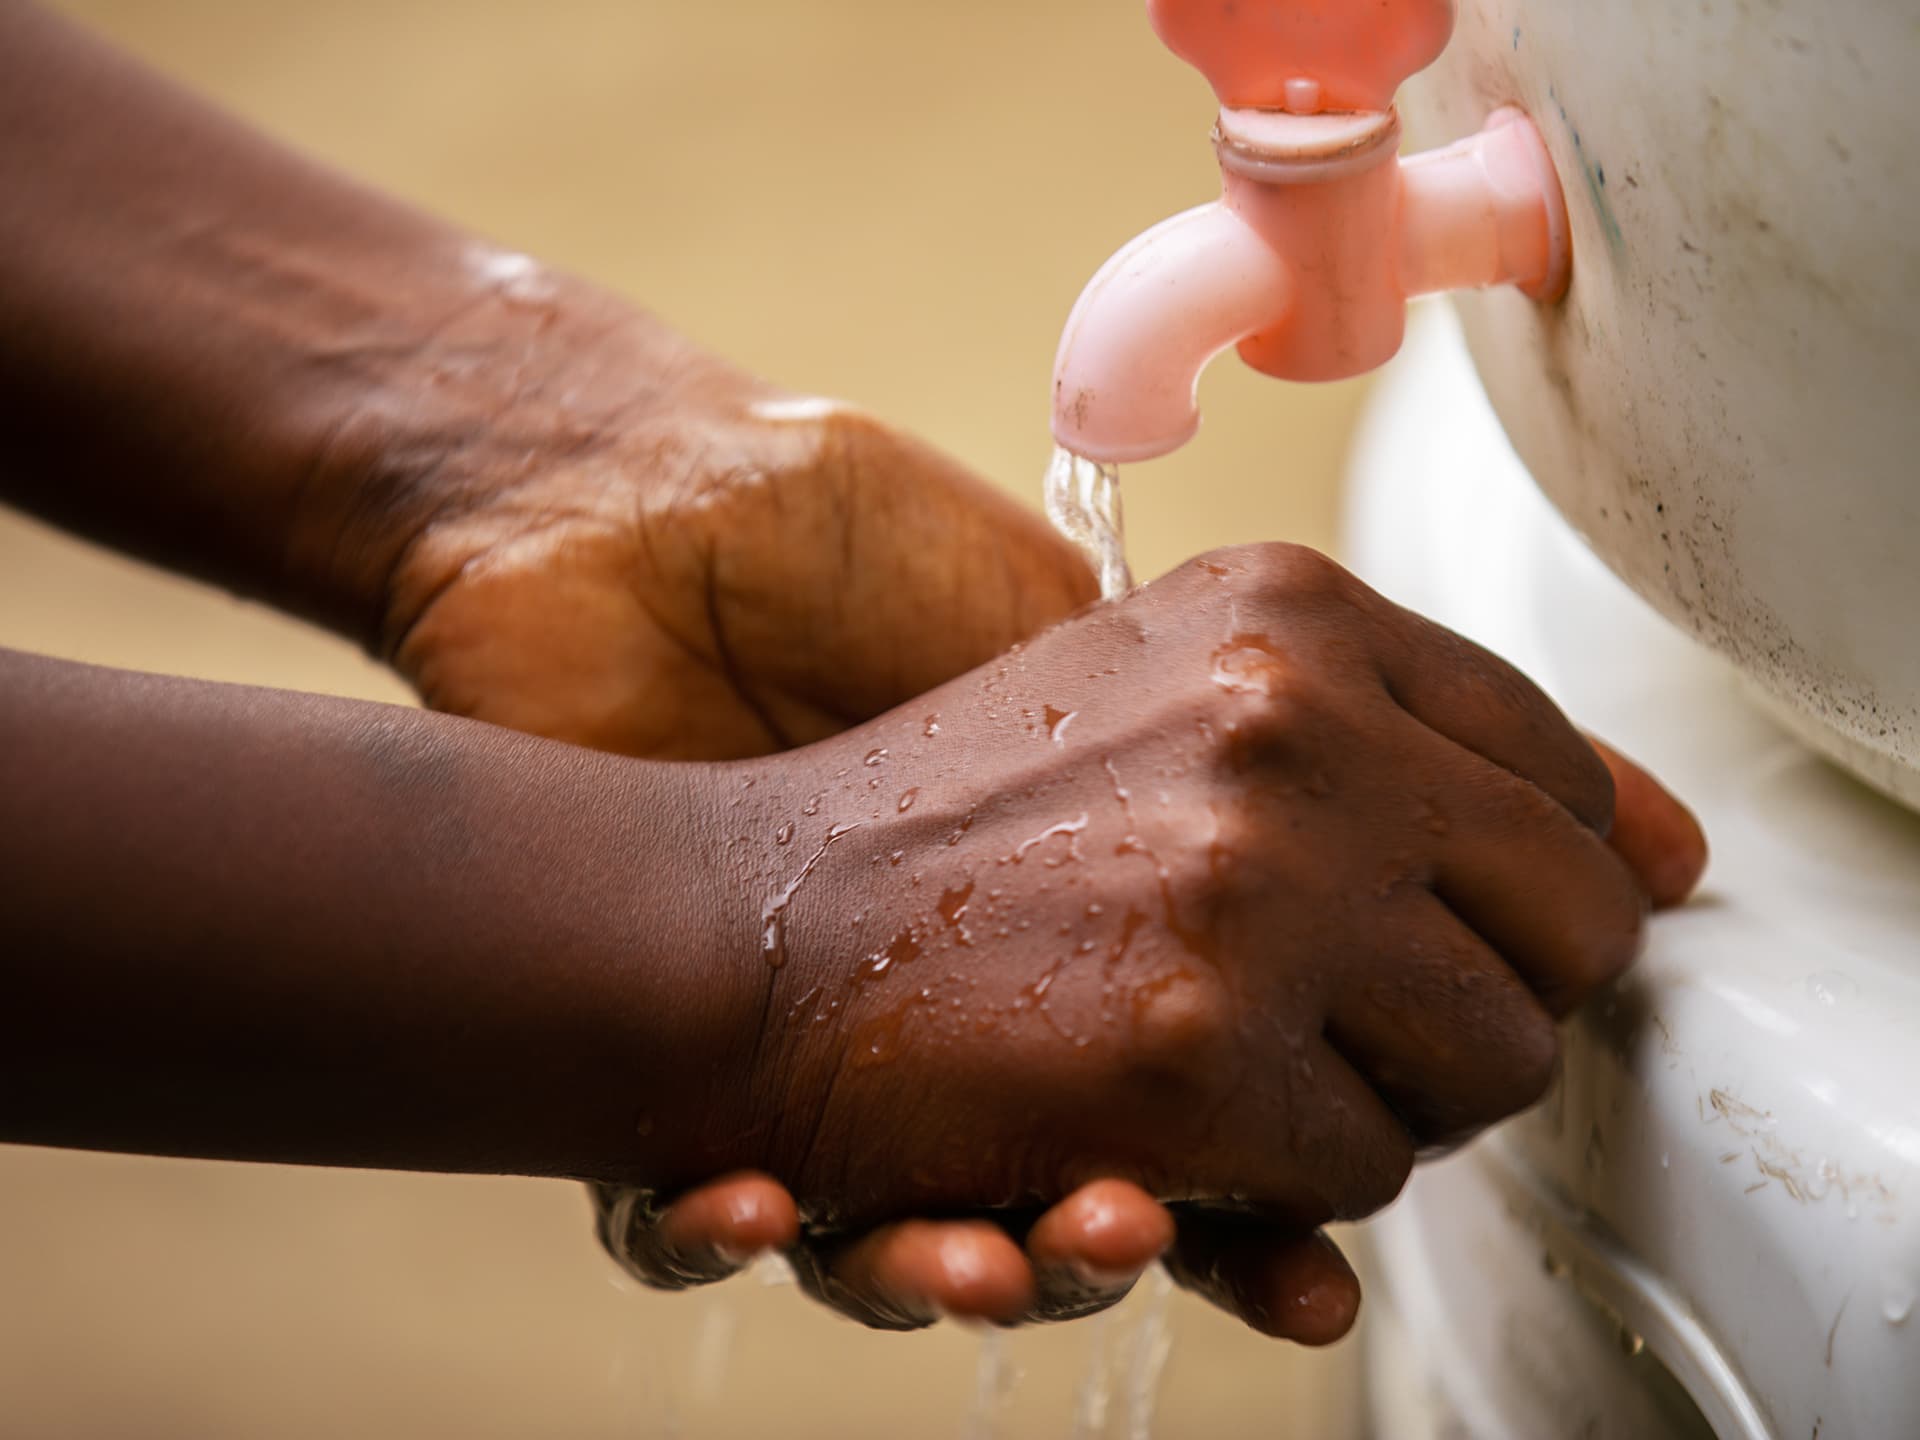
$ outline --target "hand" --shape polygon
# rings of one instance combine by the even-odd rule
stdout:
[[[743,375],[610,301],[577,300],[541,353],[561,352],[553,375],[524,380],[505,411],[467,422],[470,439],[436,469],[430,511],[390,578],[385,645],[433,707],[599,748],[651,758],[730,759],[769,753],[827,737],[973,668],[1094,597],[1086,566],[1040,519],[932,448],[849,408],[785,394]]]
[[[1352,1320],[1352,1278],[1314,1228],[1385,1204],[1421,1147],[1451,1143],[1537,1099],[1556,1059],[1553,1021],[1626,966],[1637,946],[1644,903],[1634,876],[1602,840],[1614,807],[1608,770],[1533,687],[1490,655],[1384,601],[1311,552],[1266,546],[1213,557],[1043,636],[1024,651],[840,738],[742,771],[736,858],[770,967],[748,1117],[764,1117],[751,1144],[718,1147],[714,1169],[745,1161],[778,1178],[697,1192],[634,1245],[607,1208],[609,1239],[656,1279],[673,1277],[662,1256],[710,1252],[731,1223],[717,1197],[758,1191],[750,1215],[776,1243],[792,1233],[791,1196],[814,1225],[802,1278],[875,1324],[922,1324],[959,1236],[970,1237],[973,1313],[1048,1318],[1108,1302],[1168,1236],[1144,1196],[1175,1203],[1174,1273],[1267,1331],[1332,1339]],[[1061,1263],[1061,1235],[1122,1235],[1120,1266]],[[963,1230],[887,1225],[895,1215],[970,1211],[1012,1218]]]
[[[713,759],[761,753],[828,734],[974,666],[1089,598],[1092,586],[1077,558],[1031,516],[940,455],[854,411],[780,395],[599,298],[557,310],[564,362],[553,377],[525,385],[437,470],[428,520],[392,575],[387,635],[397,661],[434,705],[558,738],[636,754]],[[867,1281],[834,1293],[844,1307],[867,1313],[849,1294],[884,1290],[902,1312],[989,1316],[1059,1312],[1065,1274],[1101,1276],[1108,1301],[1170,1241],[1172,1220],[1142,1189],[1113,1180],[1090,1187],[1029,1235],[1025,1253],[998,1227],[964,1224],[891,1226],[859,1251]],[[765,1176],[703,1186],[666,1212],[615,1191],[602,1193],[602,1226],[617,1254],[651,1283],[678,1285],[728,1274],[757,1250],[792,1244],[800,1228],[794,1200]],[[1239,1310],[1262,1310],[1295,1339],[1335,1339],[1351,1322],[1358,1289],[1335,1252],[1310,1238],[1268,1249],[1268,1294],[1242,1296]],[[1668,858],[1666,888],[1684,894],[1698,873],[1698,830],[1649,781],[1625,793],[1648,801],[1622,816],[1623,833],[1664,827],[1643,854]]]

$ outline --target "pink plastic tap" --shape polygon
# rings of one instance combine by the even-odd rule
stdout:
[[[1207,76],[1222,106],[1214,137],[1224,183],[1223,199],[1165,221],[1125,246],[1095,275],[1068,320],[1056,362],[1053,431],[1061,446],[1094,460],[1125,464],[1179,449],[1198,430],[1197,382],[1209,360],[1231,345],[1260,372],[1301,382],[1340,379],[1378,368],[1400,349],[1409,298],[1442,290],[1512,284],[1544,302],[1559,299],[1570,281],[1571,257],[1564,197],[1548,151],[1532,121],[1517,109],[1498,110],[1478,135],[1438,151],[1400,160],[1394,94],[1401,82],[1439,57],[1453,31],[1453,0],[1147,0],[1150,19],[1163,42]]]

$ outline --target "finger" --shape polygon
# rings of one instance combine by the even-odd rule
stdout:
[[[1507,963],[1432,894],[1420,892],[1391,921],[1377,957],[1336,994],[1328,1016],[1328,1040],[1394,1109],[1423,1148],[1447,1147],[1537,1102],[1550,1083],[1558,1057],[1558,1037],[1551,1017]]]
[[[1043,1322],[1075,1318],[1102,1310],[1125,1298],[1141,1275],[1173,1243],[1175,1226],[1171,1214],[1143,1189],[1127,1181],[1103,1180],[1089,1183],[1045,1213],[1026,1235],[1026,1250],[1035,1278],[1035,1301],[1027,1318]]]
[[[1708,864],[1708,843],[1696,816],[1646,771],[1597,739],[1589,739],[1612,775],[1616,797],[1614,825],[1608,841],[1637,877],[1655,909],[1673,908],[1686,902],[1698,885]]]
[[[1449,754],[1436,752],[1429,772],[1441,778],[1440,795],[1446,833],[1436,852],[1434,892],[1525,979],[1551,1015],[1562,1019],[1595,990],[1620,976],[1638,956],[1644,932],[1646,901],[1627,866],[1598,835],[1534,785],[1454,747]]]
[[[874,1329],[905,1330],[922,1328],[944,1317],[1011,1325],[1033,1310],[1036,1292],[1032,1268],[1018,1243],[1001,1226],[986,1220],[910,1221],[886,1225],[854,1238],[803,1240],[792,1253],[801,1286],[818,1300]]]
[[[1253,1219],[1184,1210],[1178,1220],[1178,1235],[1164,1262],[1175,1281],[1267,1336],[1314,1347],[1330,1345],[1347,1336],[1357,1319],[1361,1298],[1359,1281],[1336,1245],[1321,1234],[1298,1235]]]
[[[1219,968],[1176,961],[1171,971],[1129,977],[1130,1036],[1118,1070],[1082,1118],[1081,1132],[1089,1157],[1106,1156],[1102,1171],[1134,1177],[1164,1200],[1203,1202],[1226,1198],[1306,1231],[1334,1219],[1358,1218],[1388,1204],[1404,1183],[1413,1161],[1412,1139],[1381,1099],[1323,1039],[1317,1017],[1305,1027],[1289,1005],[1271,1006],[1254,996],[1238,996]],[[1237,943],[1254,953],[1269,932],[1261,926]]]
[[[1430,729],[1497,766],[1538,786],[1589,828],[1603,835],[1611,828],[1614,810],[1612,783],[1607,768],[1546,694],[1507,662],[1440,625],[1398,608],[1382,647],[1384,678],[1395,701]]]
[[[1229,1196],[1238,1204],[1304,1232],[1332,1220],[1358,1220],[1383,1208],[1399,1194],[1413,1167],[1415,1148],[1411,1135],[1383,1099],[1338,1051],[1317,1034],[1309,1040],[1273,1036],[1266,1046],[1265,1070],[1254,1070],[1234,1101],[1215,1112],[1206,1123],[1207,1145],[1188,1159],[1198,1184],[1189,1199]]]
[[[653,1206],[647,1193],[630,1187],[596,1187],[602,1242],[617,1261],[642,1282],[656,1288],[681,1289],[728,1278],[759,1254],[791,1245],[799,1233],[797,1207],[782,1185],[763,1175],[744,1173],[723,1178],[686,1193],[662,1211]]]

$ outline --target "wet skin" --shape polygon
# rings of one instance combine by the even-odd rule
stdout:
[[[1659,901],[1684,898],[1705,861],[1697,828],[1656,784],[1611,758],[1618,786],[1533,688],[1484,653],[1388,605],[1317,556],[1282,546],[1226,552],[1077,620],[1092,582],[1038,519],[927,446],[859,413],[817,407],[743,375],[622,302],[301,162],[29,7],[0,2],[0,484],[13,504],[341,630],[394,662],[436,708],[650,764],[377,708],[7,659],[9,980],[6,1135],[178,1152],[591,1177],[606,1239],[637,1274],[673,1286],[721,1277],[757,1250],[786,1247],[813,1293],[870,1323],[1070,1317],[1114,1300],[1153,1259],[1264,1331],[1318,1343],[1345,1332],[1359,1299],[1350,1272],[1314,1228],[1389,1198],[1413,1156],[1528,1104],[1550,1069],[1556,1016],[1631,958],[1642,913],[1628,871]]]

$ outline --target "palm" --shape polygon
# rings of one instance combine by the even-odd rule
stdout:
[[[732,759],[808,743],[891,707],[985,660],[1090,598],[1091,584],[1081,564],[1036,518],[931,449],[852,411],[748,408],[683,426],[671,436],[644,432],[520,482],[429,535],[412,559],[417,585],[431,594],[399,639],[394,657],[433,707],[620,753],[672,759]]]

